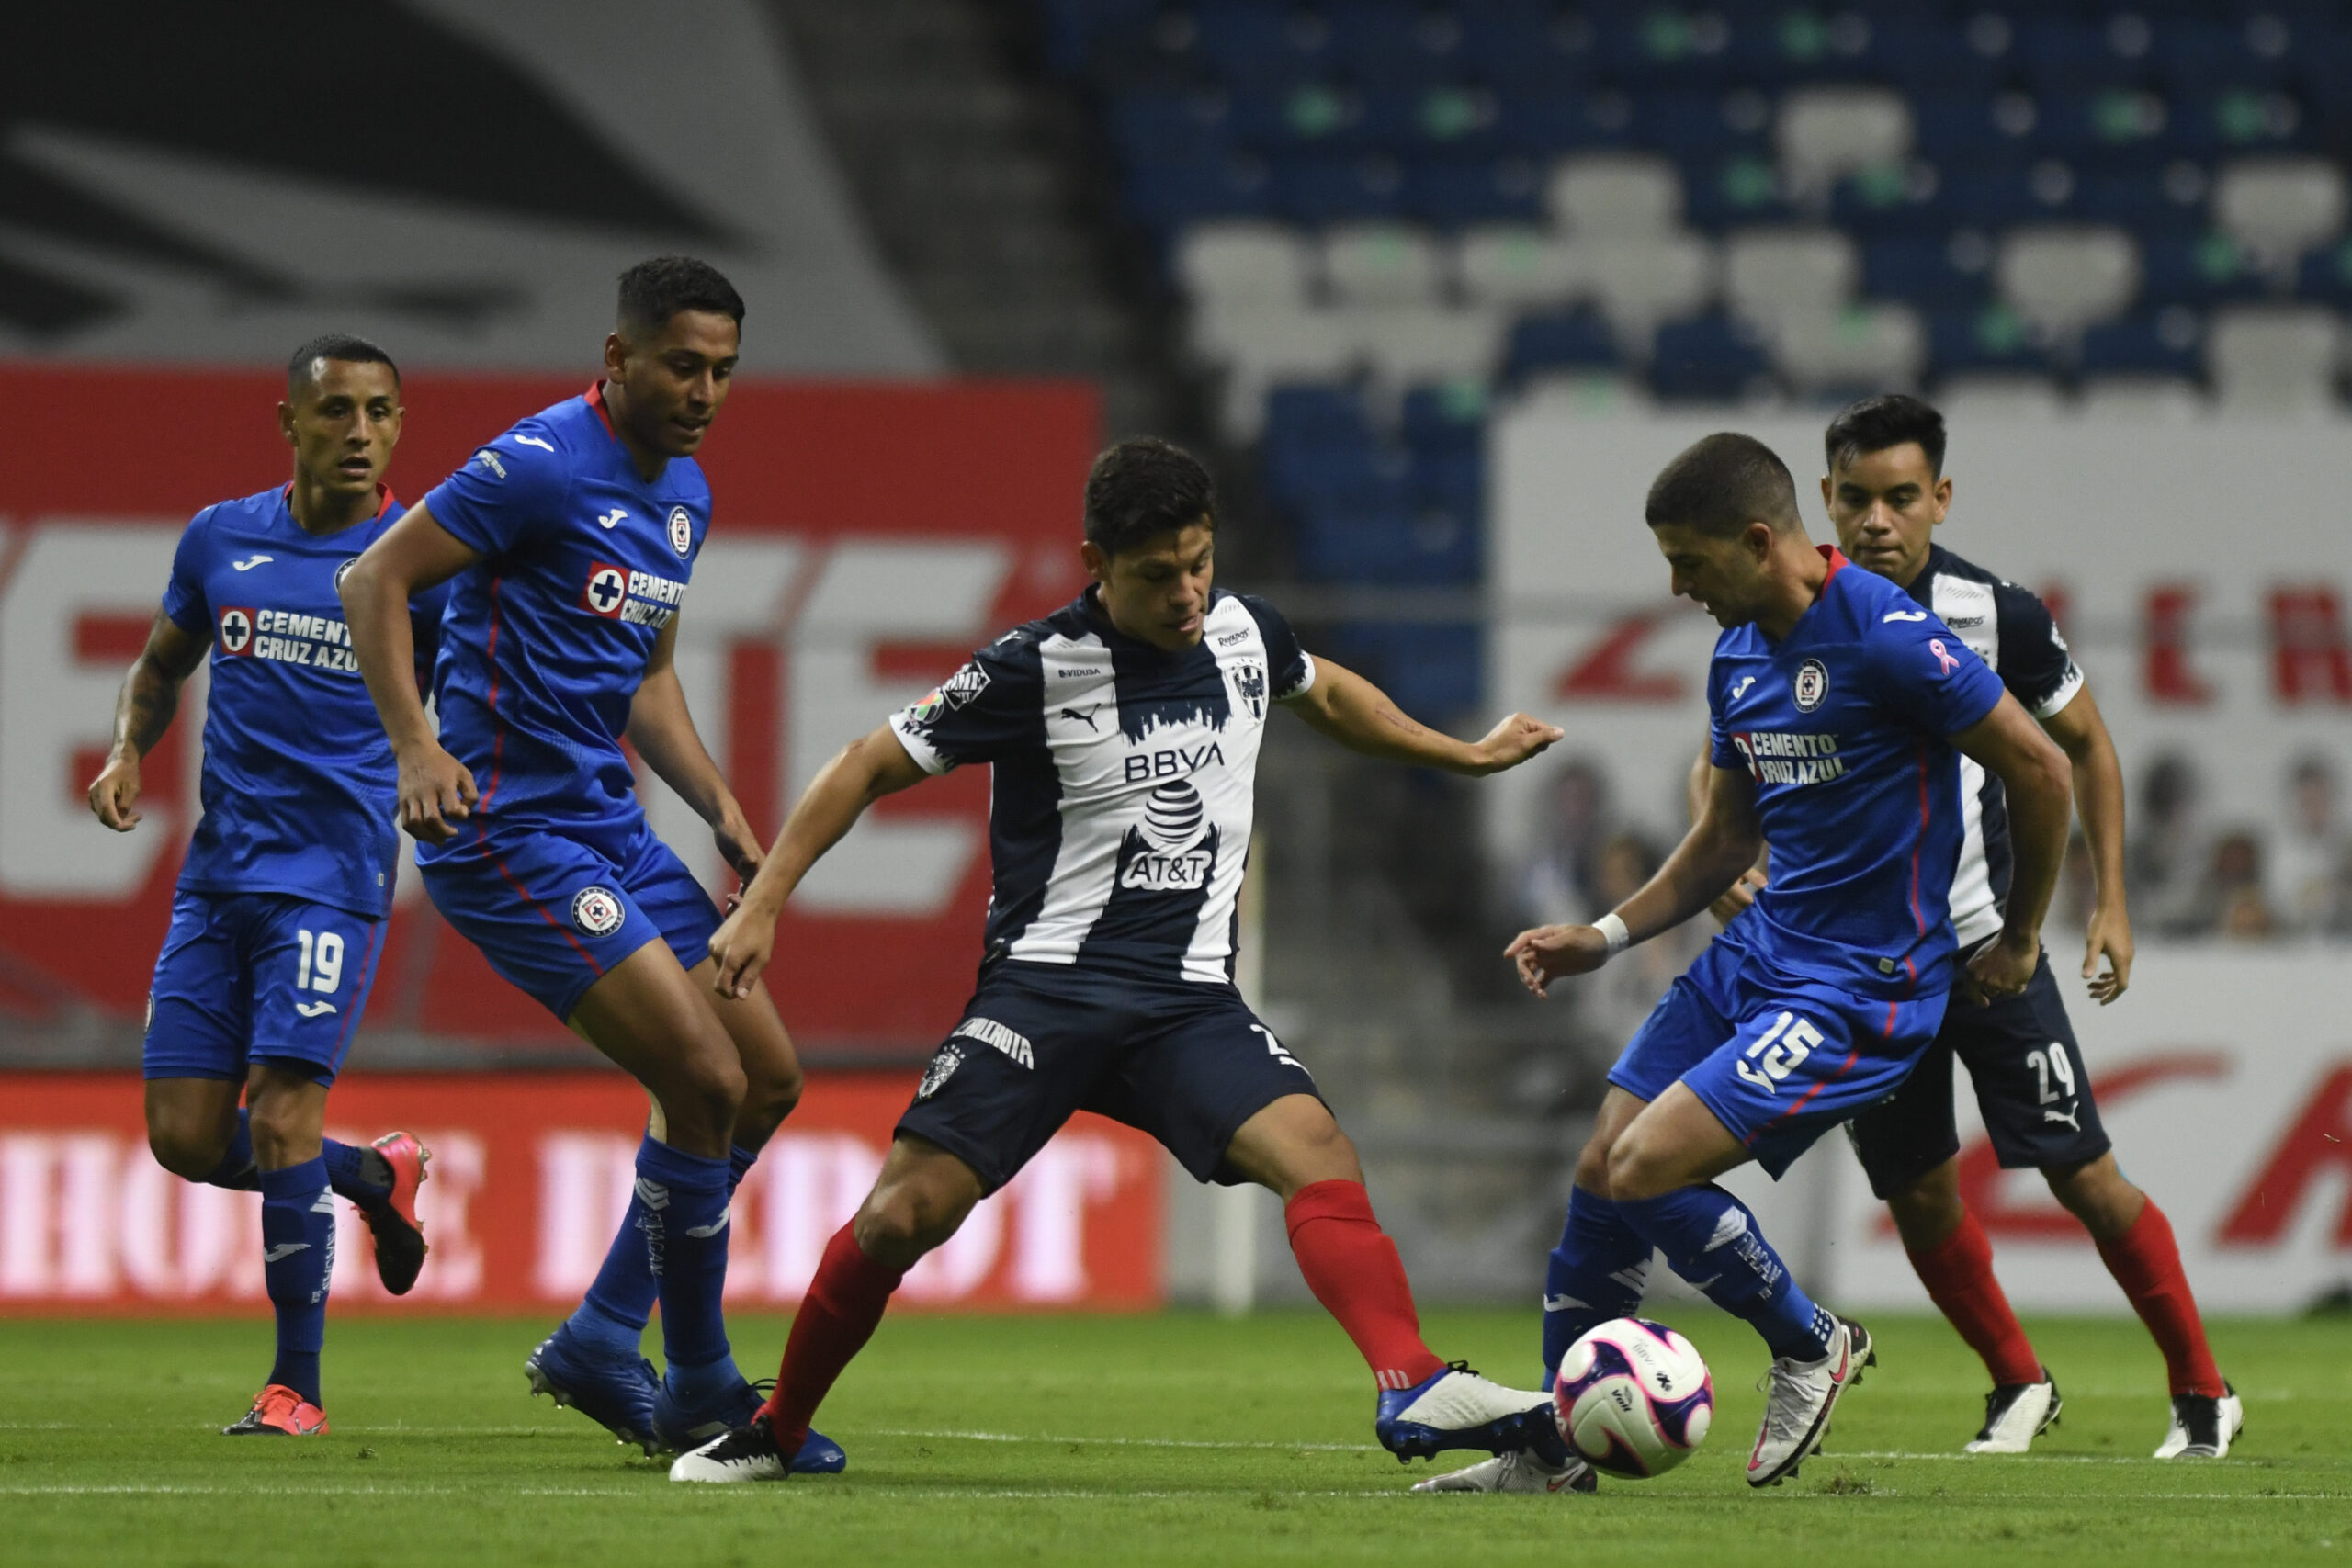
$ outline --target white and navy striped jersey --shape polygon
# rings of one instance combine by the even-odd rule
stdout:
[[[910,756],[931,773],[978,761],[994,766],[990,812],[993,885],[985,938],[986,958],[1070,965],[1148,979],[1230,984],[1238,891],[1251,835],[1255,767],[1271,704],[1302,694],[1314,685],[1316,668],[1280,614],[1254,597],[1215,592],[1197,646],[1170,654],[1116,631],[1091,589],[1055,615],[1015,629],[983,649],[932,694],[889,720]]]
[[[1912,598],[1930,610],[1996,672],[2017,700],[2038,719],[2047,719],[2067,706],[2084,685],[2084,678],[2046,606],[2037,595],[1935,546],[1918,577],[1907,587]],[[1966,756],[1960,759],[1964,837],[1950,895],[1950,915],[1962,952],[1999,931],[2010,880],[2012,858],[2005,798],[2000,782]]]

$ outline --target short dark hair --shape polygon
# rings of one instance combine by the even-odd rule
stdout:
[[[397,388],[401,375],[390,354],[372,342],[349,333],[328,333],[311,339],[294,351],[288,363],[288,389],[290,396],[312,379],[312,367],[321,359],[350,363],[379,363],[390,369]]]
[[[1649,526],[1678,525],[1714,537],[1735,537],[1751,522],[1764,521],[1780,533],[1800,525],[1794,484],[1789,468],[1770,448],[1749,435],[1722,432],[1703,438],[1668,462],[1650,489],[1644,513]]]
[[[746,311],[742,299],[727,278],[710,265],[695,257],[674,255],[651,257],[627,269],[618,279],[617,321],[621,328],[649,334],[660,332],[679,311],[695,310],[729,316],[740,328]]]
[[[1870,397],[1847,406],[1829,424],[1825,434],[1825,452],[1828,468],[1833,471],[1869,454],[1912,443],[1919,445],[1934,476],[1940,478],[1947,443],[1946,424],[1939,412],[1921,399],[1900,392]]]
[[[1145,436],[1124,439],[1101,453],[1091,466],[1084,491],[1084,537],[1112,557],[1152,538],[1205,522],[1214,530],[1216,502],[1214,483],[1206,468],[1190,453],[1160,438]]]

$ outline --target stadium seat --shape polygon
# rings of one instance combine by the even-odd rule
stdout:
[[[1328,310],[1253,303],[1193,307],[1187,345],[1196,363],[1224,375],[1220,421],[1231,438],[1245,444],[1255,439],[1263,423],[1265,389],[1278,381],[1343,379],[1364,357],[1352,331],[1354,323]]]
[[[1423,230],[1386,223],[1340,226],[1328,232],[1322,245],[1323,274],[1332,299],[1342,306],[1426,305],[1437,303],[1445,287],[1445,262],[1438,243]]]
[[[1711,300],[1715,293],[1716,262],[1713,249],[1703,241],[1687,234],[1628,239],[1579,240],[1573,243],[1577,269],[1592,299],[1611,322],[1622,347],[1633,357],[1646,358],[1650,336],[1659,321],[1694,311]]]
[[[1233,139],[1276,161],[1306,156],[1338,158],[1362,155],[1376,146],[1364,96],[1328,82],[1308,82],[1239,88],[1227,96],[1232,106],[1227,118]]]
[[[1335,67],[1350,80],[1367,85],[1427,82],[1450,73],[1462,42],[1462,25],[1449,12],[1402,0],[1361,0],[1356,4],[1329,8],[1327,15],[1331,29],[1329,53]]]
[[[1148,230],[1163,234],[1189,223],[1207,220],[1270,215],[1274,209],[1272,180],[1265,162],[1250,154],[1209,154],[1182,161],[1138,165],[1129,170],[1123,185],[1123,207],[1128,216]]]
[[[1283,225],[1262,222],[1237,221],[1195,224],[1186,229],[1175,244],[1173,273],[1186,298],[1204,309],[1218,310],[1229,305],[1276,306],[1304,304],[1311,292],[1315,272],[1315,250],[1307,239]]]
[[[2085,85],[2126,85],[2138,83],[2151,74],[2153,33],[2147,22],[2135,12],[2120,11],[2110,17],[2027,15],[2018,26],[2016,51],[2017,66],[2026,78],[2040,86],[2063,88]]]
[[[1638,95],[1631,99],[1631,135],[1635,144],[1678,160],[1743,152],[1762,157],[1770,152],[1770,101],[1753,89],[1726,93],[1719,91],[1666,91]]]
[[[1637,93],[1672,86],[1717,86],[1728,80],[1733,66],[1731,22],[1720,10],[1629,9],[1600,15],[1599,46],[1600,64],[1610,79]]]
[[[2210,18],[2188,16],[2156,16],[2152,60],[2159,78],[2175,90],[2207,91],[2233,85],[2277,88],[2286,84],[2292,71],[2300,33],[2320,31],[2318,17],[2309,13],[2290,20],[2269,6],[2247,7],[2245,16]]]
[[[2287,264],[2343,231],[2346,214],[2346,187],[2343,170],[2332,158],[2302,157],[2241,161],[2223,167],[2213,184],[2212,214],[2220,230],[2260,255]]]
[[[2270,285],[2252,254],[2227,235],[2216,232],[2196,236],[2161,235],[2149,238],[2142,248],[2142,304],[2153,308],[2177,304],[2205,307],[2222,303],[2257,299],[2268,294]]]
[[[1479,456],[1484,450],[1484,423],[1487,403],[1482,389],[1467,383],[1455,382],[1408,389],[1400,404],[1399,434],[1417,457]]]
[[[1375,88],[1363,93],[1362,131],[1364,141],[1410,160],[1429,156],[1462,157],[1494,154],[1511,147],[1505,130],[1502,100],[1489,89],[1442,83]]]
[[[1294,158],[1272,164],[1272,199],[1275,209],[1295,221],[1313,226],[1340,222],[1400,217],[1404,209],[1404,173],[1392,158],[1369,156],[1355,158]]]
[[[2203,321],[2195,310],[2176,305],[2154,314],[2139,315],[2090,327],[2083,335],[2078,367],[2085,376],[2160,377],[2193,380],[2202,370]]]
[[[1680,175],[1669,160],[1653,154],[1596,153],[1565,158],[1556,165],[1547,184],[1545,204],[1555,221],[1572,234],[1599,236],[1612,240],[1672,233],[1679,226],[1683,201]]]
[[[1829,217],[1836,225],[1860,240],[1944,231],[1951,227],[1940,171],[1921,159],[1866,167],[1838,180],[1830,192]]]
[[[1934,400],[1948,421],[1955,424],[2007,422],[2045,423],[2068,412],[2056,380],[2046,376],[1997,372],[1957,375],[1943,380],[1934,392]]]
[[[2113,163],[2180,150],[2181,143],[2194,140],[2182,137],[2167,101],[2161,95],[2140,88],[2112,86],[2092,91],[2050,91],[2038,97],[2034,141],[2036,148],[2075,162]]]
[[[1483,627],[1474,622],[1347,624],[1334,628],[1331,645],[1334,658],[1374,681],[1407,714],[1439,723],[1483,701]]]
[[[1690,227],[1717,233],[1732,228],[1790,221],[1796,216],[1776,163],[1749,152],[1719,160],[1702,159],[1688,163],[1684,168],[1685,216]]]
[[[1325,21],[1314,13],[1245,0],[1204,0],[1192,10],[1189,48],[1182,52],[1200,72],[1232,86],[1310,79],[1325,73],[1329,58],[1330,29]]]
[[[1950,164],[1940,167],[1939,206],[1951,223],[1996,230],[2075,218],[2081,185],[2072,165],[2060,159],[2043,158],[2030,164]]]
[[[1582,15],[1560,13],[1549,6],[1502,4],[1462,6],[1458,14],[1463,31],[1455,56],[1463,72],[1508,94],[1555,96],[1587,87],[1596,79],[1597,29]]]
[[[1476,223],[1538,220],[1543,215],[1543,177],[1536,164],[1523,158],[1508,157],[1480,160],[1427,159],[1408,166],[1403,207],[1411,217],[1438,229],[1455,230]]]
[[[1472,302],[1513,310],[1558,304],[1577,296],[1583,285],[1575,265],[1577,253],[1553,231],[1530,225],[1510,224],[1475,228],[1464,233],[1456,245],[1456,275],[1465,298]]]
[[[1503,362],[1502,378],[1511,383],[1562,371],[1614,369],[1622,360],[1621,350],[1607,321],[1592,309],[1578,308],[1521,317],[1511,329]]]
[[[1768,328],[1790,315],[1826,316],[1852,297],[1860,274],[1860,259],[1855,243],[1838,230],[1815,227],[1759,229],[1735,232],[1724,243],[1722,265],[1724,302],[1734,312]]]
[[[1105,112],[1110,141],[1125,164],[1178,162],[1207,156],[1223,156],[1231,151],[1232,138],[1228,96],[1221,93],[1186,89],[1141,89],[1116,95],[1106,105]]]
[[[2129,234],[2110,227],[2052,227],[2021,231],[2006,236],[1995,261],[1995,273],[2004,299],[2022,315],[2050,333],[2065,336],[2127,309],[2138,292],[2141,276],[2138,248]]]
[[[1351,344],[1380,380],[1394,388],[1424,381],[1468,380],[1483,383],[1492,379],[1500,363],[1505,321],[1499,313],[1487,309],[1430,307],[1370,308],[1335,312]]]
[[[1980,307],[1990,296],[1992,247],[1980,234],[1967,233],[1947,239],[1892,238],[1871,241],[1862,250],[1860,291],[1871,297],[1901,299],[1930,310]]]
[[[2191,233],[2206,226],[2211,181],[2203,165],[2189,159],[2176,159],[2157,166],[2086,171],[2074,206],[2083,221],[2129,229],[2145,239],[2159,234]]]
[[[2087,378],[2081,384],[2075,410],[2083,419],[2136,425],[2189,422],[2206,415],[2211,403],[2195,381],[2180,378],[2158,376],[2103,376]]]
[[[2209,94],[2185,95],[2173,102],[2169,136],[2174,144],[2189,152],[2259,153],[2286,152],[2302,147],[2310,139],[2314,118],[2294,93],[2232,85]],[[2341,80],[2328,85],[2328,96],[2341,96]]]
[[[1652,384],[1660,398],[1672,400],[1722,402],[1737,401],[1776,389],[1762,340],[1752,326],[1720,313],[1669,322],[1657,330],[1650,369]]]
[[[1846,389],[1871,390],[1909,389],[1917,384],[1929,358],[1927,329],[1918,312],[1905,304],[1869,302],[1835,308],[1792,311],[1780,316],[1771,325],[1770,335],[1775,362],[1787,383],[1800,394],[1815,395]]]
[[[1928,318],[1929,353],[1934,373],[1939,379],[1956,376],[2006,375],[2041,378],[2052,369],[2047,344],[2031,323],[2008,306],[1996,304],[1980,310],[1934,311]]]
[[[1517,404],[1581,419],[1622,418],[1646,413],[1655,404],[1648,388],[1630,376],[1602,371],[1552,372],[1532,378],[1518,389]]]
[[[1377,438],[1362,396],[1351,388],[1332,384],[1301,383],[1277,385],[1269,391],[1265,400],[1263,442],[1267,449],[1354,447],[1369,450],[1377,446]]]
[[[2298,270],[2297,293],[2302,299],[2344,308],[2352,305],[2352,240],[2310,253],[2303,257]]]
[[[2314,413],[2333,410],[2343,334],[2339,318],[2332,311],[2310,306],[2236,306],[2216,312],[2208,335],[2207,364],[2222,411],[2268,416]]]
[[[1774,130],[1783,172],[1799,193],[1826,192],[1838,177],[1860,168],[1901,163],[1911,152],[1914,131],[1910,107],[1902,95],[1883,88],[1857,86],[1797,89],[1782,96]]]
[[[2039,118],[2039,107],[2030,96],[2016,92],[1954,91],[1924,93],[1913,102],[1917,152],[1941,164],[1992,164],[2021,161],[2029,154]]]

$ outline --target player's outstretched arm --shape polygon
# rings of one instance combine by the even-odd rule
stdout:
[[[134,807],[141,789],[141,761],[167,729],[176,711],[182,686],[203,660],[209,647],[159,610],[143,649],[132,665],[119,691],[115,707],[112,741],[107,761],[88,790],[88,802],[100,822],[116,831],[130,831],[143,817]]]
[[[1767,885],[1766,862],[1761,858],[1709,905],[1709,912],[1725,926],[1752,905],[1756,894]],[[1695,757],[1685,786],[1690,817],[1694,823],[1702,816],[1712,786],[1713,769],[1711,747],[1703,743]]]
[[[1753,866],[1763,843],[1750,776],[1743,770],[1711,768],[1705,802],[1690,832],[1650,882],[1595,925],[1550,925],[1522,932],[1504,950],[1526,987],[1541,998],[1553,979],[1598,970],[1615,953],[1678,926],[1706,908]]]
[[[711,940],[711,954],[716,961],[713,987],[721,997],[744,998],[772,958],[775,923],[786,901],[812,864],[845,835],[874,801],[922,782],[931,775],[912,758],[893,729],[886,724],[846,747],[820,770],[792,808],[780,833],[732,912]]]
[[[1477,742],[1465,742],[1429,728],[1403,713],[1385,694],[1365,679],[1318,657],[1314,684],[1287,704],[1316,729],[1354,750],[1382,759],[1440,768],[1463,774],[1484,775],[1507,770],[1536,755],[1563,738],[1564,730],[1520,713],[1507,717]]]
[[[718,847],[740,877],[749,881],[758,870],[763,852],[743,811],[697,733],[673,663],[681,617],[675,615],[656,637],[641,683],[632,702],[626,737],[652,771],[711,826]]]
[[[400,826],[422,840],[444,844],[457,834],[453,822],[466,818],[480,796],[470,772],[440,747],[416,683],[411,597],[448,580],[479,561],[480,554],[441,527],[423,503],[411,508],[345,571],[338,587],[356,658],[390,742],[397,765]]]
[[[2064,753],[2006,690],[1988,716],[1951,737],[1952,744],[2002,781],[2007,797],[2014,860],[2002,931],[1968,961],[1968,975],[1975,989],[1988,998],[2021,994],[2040,963],[2041,931],[2063,863],[2071,810],[2070,772]]]
[[[2082,822],[2094,872],[2095,901],[2086,930],[2082,974],[2095,1000],[2109,1005],[2127,989],[2134,951],[2123,877],[2125,793],[2120,761],[2091,691],[2086,684],[2062,709],[2042,720],[2043,728],[2065,753],[2070,763],[2075,807]],[[2108,968],[2098,969],[2103,956]]]

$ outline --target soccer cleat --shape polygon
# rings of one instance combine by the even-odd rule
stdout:
[[[655,1430],[654,1404],[661,1382],[650,1362],[641,1357],[597,1352],[583,1346],[570,1334],[568,1323],[542,1342],[526,1359],[525,1370],[533,1393],[551,1396],[558,1406],[575,1408],[613,1433],[619,1442],[639,1447],[648,1458],[657,1454],[661,1446]]]
[[[1410,1489],[1415,1493],[1495,1493],[1531,1494],[1592,1493],[1597,1491],[1598,1474],[1581,1460],[1572,1456],[1556,1467],[1529,1450],[1516,1450],[1419,1483]]]
[[[329,1434],[329,1424],[322,1408],[308,1402],[291,1388],[274,1383],[266,1386],[256,1396],[249,1411],[238,1421],[221,1429],[224,1436],[322,1436]]]
[[[756,1414],[752,1418],[676,1459],[669,1472],[673,1483],[722,1483],[782,1480],[789,1473],[767,1418]]]
[[[1963,1447],[1970,1454],[2021,1454],[2029,1451],[2033,1438],[2059,1423],[2064,1401],[2045,1366],[2041,1382],[1997,1385],[1986,1397],[1985,1420],[1977,1437]]]
[[[1552,1401],[1544,1394],[1507,1388],[1483,1377],[1458,1360],[1407,1389],[1381,1391],[1376,1403],[1375,1433],[1381,1444],[1404,1462],[1448,1450],[1471,1449],[1496,1454],[1541,1446],[1535,1422],[1552,1425]]]
[[[766,1426],[761,1416],[771,1382],[756,1384],[742,1381],[717,1404],[696,1412],[684,1412],[673,1402],[665,1381],[655,1391],[652,1419],[657,1436],[664,1450],[689,1454],[747,1425]],[[788,1466],[792,1474],[832,1474],[846,1469],[846,1455],[838,1444],[812,1430]]]
[[[1836,1404],[1846,1390],[1860,1382],[1862,1369],[1876,1362],[1869,1332],[1852,1319],[1838,1318],[1838,1331],[1826,1358],[1805,1363],[1786,1358],[1775,1359],[1769,1373],[1765,1416],[1746,1470],[1751,1487],[1774,1485],[1795,1474],[1802,1461],[1818,1450]]]
[[[2225,1393],[2218,1398],[2190,1394],[2175,1394],[2171,1401],[2171,1425],[2166,1437],[2153,1456],[2158,1459],[2225,1457],[2233,1441],[2243,1432],[2244,1419],[2243,1405],[2233,1386],[2224,1382]]]
[[[370,1146],[385,1158],[392,1172],[392,1190],[383,1201],[360,1209],[372,1233],[379,1278],[386,1290],[395,1296],[406,1294],[415,1282],[429,1250],[414,1211],[418,1188],[427,1179],[431,1152],[411,1134],[396,1131],[374,1141]]]

